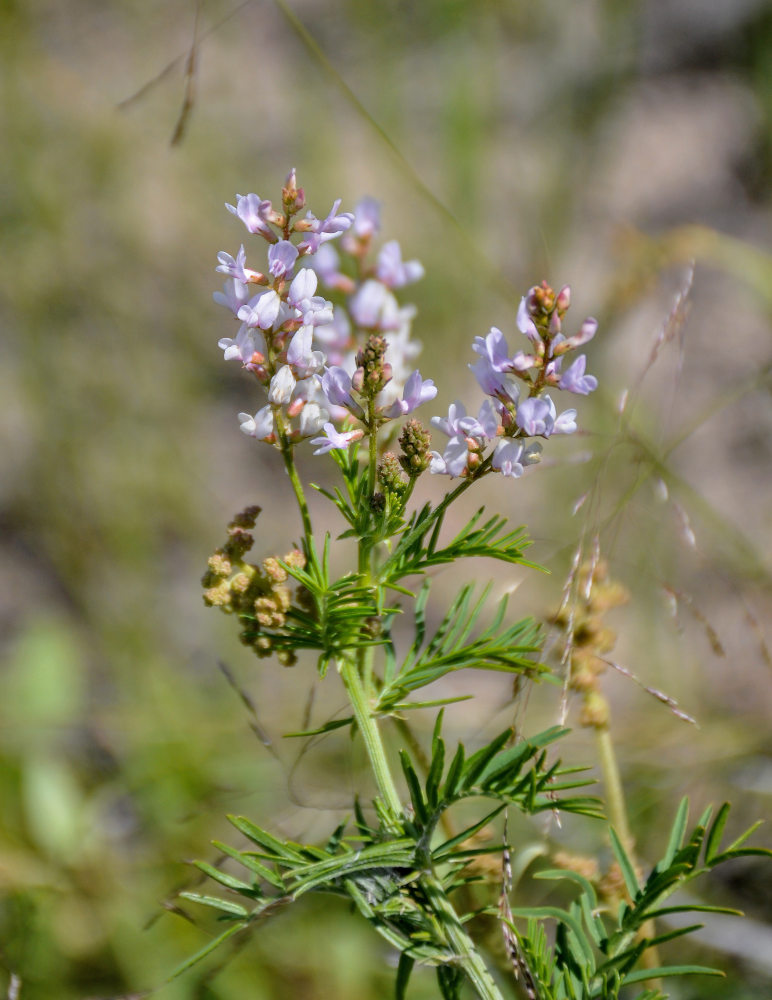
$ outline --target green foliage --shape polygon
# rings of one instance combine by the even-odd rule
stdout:
[[[612,827],[609,831],[614,854],[622,872],[628,895],[613,912],[601,907],[592,884],[574,872],[558,870],[540,871],[537,878],[572,881],[581,889],[578,897],[566,910],[549,906],[512,909],[513,916],[528,918],[527,931],[520,934],[512,924],[519,946],[540,990],[539,1000],[618,1000],[622,987],[681,975],[722,975],[718,970],[690,964],[676,964],[641,968],[641,958],[647,950],[700,929],[701,923],[653,934],[654,921],[674,913],[711,912],[739,914],[739,910],[688,902],[667,906],[661,905],[671,895],[721,863],[747,855],[772,856],[768,849],[742,846],[757,827],[751,827],[724,850],[719,845],[729,810],[728,804],[722,805],[711,825],[712,809],[707,809],[687,837],[688,800],[683,799],[674,820],[665,853],[642,884],[634,863]],[[548,945],[542,921],[555,920],[558,924],[554,946]],[[659,1000],[667,995],[656,989],[646,989],[635,1000]]]
[[[330,578],[329,555],[330,537],[326,536],[321,557],[312,547],[308,564],[304,569],[281,562],[282,567],[303,587],[304,606],[292,605],[287,614],[287,621],[280,632],[264,631],[277,649],[291,651],[306,649],[319,650],[319,671],[323,676],[330,661],[348,650],[381,644],[384,640],[372,631],[371,624],[379,621],[383,617],[396,613],[394,609],[384,610],[379,608],[372,587],[366,585],[359,573],[348,573],[334,581]]]
[[[485,508],[480,508],[461,531],[446,544],[441,546],[439,538],[446,509],[458,493],[465,488],[464,484],[434,509],[428,504],[411,516],[393,551],[380,568],[379,579],[384,586],[393,587],[407,576],[424,573],[427,569],[471,557],[485,557],[509,563],[534,566],[523,558],[523,551],[529,544],[523,527],[504,532],[507,519],[496,514],[480,525]]]
[[[547,809],[599,816],[599,802],[594,798],[565,795],[587,780],[565,780],[573,771],[547,761],[547,748],[567,732],[558,726],[513,745],[510,729],[467,758],[461,743],[446,768],[441,712],[434,730],[431,761],[426,779],[422,783],[409,756],[403,750],[401,760],[411,804],[402,817],[398,835],[391,834],[384,824],[370,825],[360,807],[356,808],[354,829],[346,834],[346,823],[335,829],[324,848],[281,840],[244,817],[230,817],[231,822],[258,849],[240,850],[216,842],[217,848],[249,872],[250,882],[198,861],[197,868],[231,892],[250,901],[250,907],[204,894],[184,892],[181,897],[220,910],[222,920],[236,920],[244,929],[281,901],[296,900],[309,892],[326,892],[348,897],[379,934],[404,955],[398,989],[404,989],[413,960],[444,967],[441,980],[444,997],[459,987],[458,970],[453,967],[453,948],[440,919],[427,904],[427,891],[421,878],[426,871],[442,871],[442,887],[447,894],[466,884],[468,863],[491,848],[470,845],[470,839],[509,804],[530,815]],[[476,796],[497,802],[495,808],[451,838],[441,839],[434,837],[442,814],[458,801]]]
[[[484,608],[490,590],[487,586],[477,600],[473,602],[474,585],[468,584],[462,587],[431,639],[426,642],[426,607],[430,587],[426,581],[417,595],[414,608],[415,628],[414,640],[401,666],[397,667],[394,649],[389,645],[383,685],[377,704],[377,711],[383,714],[412,707],[401,702],[408,695],[454,671],[466,668],[522,673],[536,677],[547,670],[532,657],[540,649],[538,628],[531,618],[510,626],[502,627],[506,617],[507,597],[499,602],[493,619],[486,629],[469,639]]]

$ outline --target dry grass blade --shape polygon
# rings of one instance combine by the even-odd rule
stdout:
[[[696,719],[682,710],[675,699],[656,688],[647,685],[631,671],[614,661],[601,657],[602,661],[617,672],[631,680],[644,691],[668,707],[675,716],[681,720],[699,727]]]

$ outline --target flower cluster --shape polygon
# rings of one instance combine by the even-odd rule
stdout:
[[[424,270],[418,261],[404,261],[397,241],[384,244],[373,263],[368,262],[372,241],[380,226],[378,204],[365,198],[353,213],[339,212],[339,200],[323,220],[308,212],[304,219],[297,216],[305,206],[305,195],[291,170],[283,189],[281,212],[255,194],[241,195],[227,208],[243,222],[248,231],[267,241],[267,266],[262,272],[248,268],[243,244],[235,258],[222,251],[217,270],[229,276],[223,291],[214,294],[215,301],[226,307],[241,324],[235,336],[218,341],[226,360],[237,359],[267,389],[267,403],[254,414],[238,414],[242,432],[283,448],[310,437],[318,455],[344,447],[366,433],[374,434],[382,424],[407,415],[438,392],[430,379],[425,380],[410,365],[420,346],[410,340],[410,325],[415,309],[400,307],[393,291],[421,277]],[[327,286],[336,303],[316,294],[319,281]],[[343,236],[340,255],[330,242]]]
[[[255,542],[250,529],[254,528],[260,510],[259,506],[250,506],[235,516],[228,526],[228,537],[226,543],[215,551],[208,561],[207,570],[202,579],[205,604],[218,607],[225,612],[237,614],[245,625],[241,638],[245,645],[251,646],[259,657],[270,656],[274,651],[275,631],[282,628],[293,601],[287,571],[278,559],[272,556],[264,559],[261,566],[246,562],[244,558]],[[293,550],[282,557],[284,565],[303,569],[306,559],[299,550]],[[277,654],[283,665],[291,665],[296,661],[293,653],[278,649]]]
[[[548,438],[554,434],[570,434],[576,430],[576,409],[568,409],[559,414],[553,400],[546,390],[555,389],[585,395],[597,388],[597,379],[585,373],[586,359],[582,354],[563,371],[563,357],[594,337],[598,323],[593,319],[586,319],[577,333],[567,338],[562,332],[563,319],[570,305],[570,289],[566,285],[557,295],[546,283],[532,288],[521,301],[517,316],[517,328],[531,342],[528,351],[520,350],[511,355],[504,334],[494,326],[485,337],[475,337],[472,349],[481,357],[477,363],[469,366],[486,396],[476,416],[469,415],[460,401],[450,405],[447,417],[432,417],[432,423],[450,439],[443,452],[432,452],[430,472],[454,477],[477,475],[490,469],[512,478],[519,478],[527,466],[540,460],[542,444],[529,438]]]

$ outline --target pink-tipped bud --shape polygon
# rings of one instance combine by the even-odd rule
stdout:
[[[296,171],[293,167],[288,174],[282,192],[283,203],[290,214],[295,214],[303,208],[305,204],[305,194],[303,189],[297,186]]]
[[[352,387],[356,392],[361,394],[363,389],[365,372],[363,366],[356,369],[351,381]]]
[[[557,309],[551,313],[549,324],[549,332],[551,336],[555,336],[561,332],[561,326],[562,326],[559,312]]]
[[[296,417],[302,410],[306,402],[303,398],[298,398],[293,400],[287,410],[287,413],[290,418]]]
[[[571,301],[571,289],[569,285],[565,285],[558,294],[556,301],[556,309],[562,316],[569,308]]]

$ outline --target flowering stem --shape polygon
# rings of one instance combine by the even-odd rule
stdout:
[[[293,488],[303,524],[304,536],[303,544],[308,558],[314,552],[313,533],[310,516],[303,488],[294,460],[293,447],[289,440],[281,418],[281,414],[277,413],[275,419],[280,448],[287,473]]]

